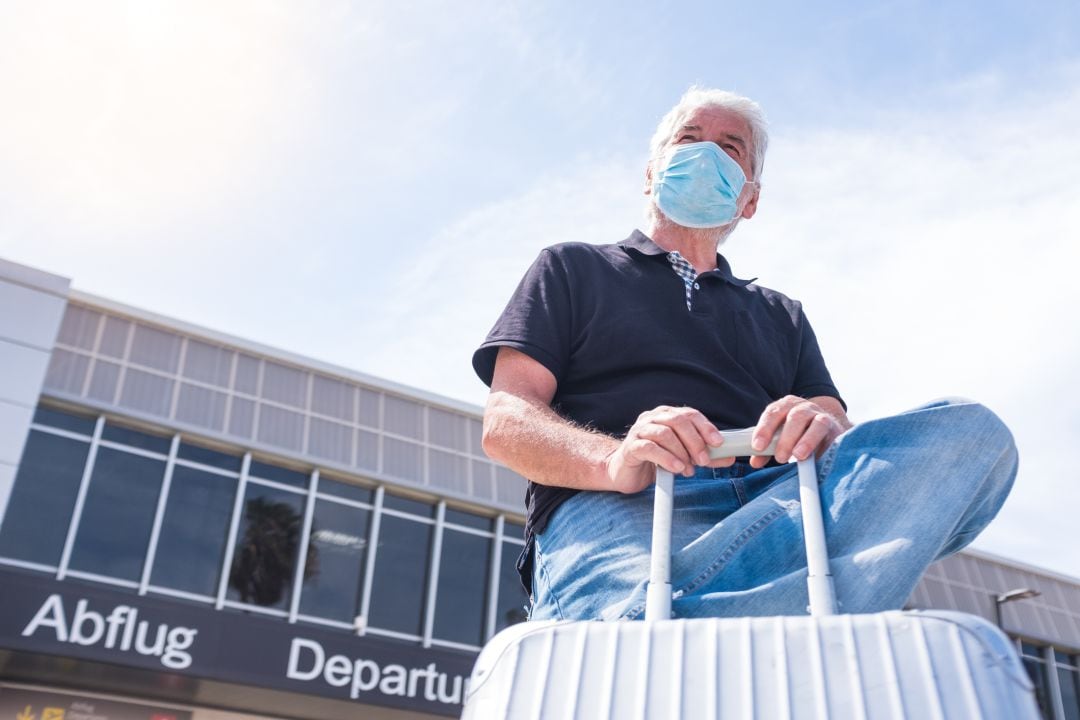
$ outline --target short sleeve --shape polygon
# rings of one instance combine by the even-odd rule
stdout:
[[[473,367],[480,379],[490,386],[493,376],[495,361],[500,347],[511,347],[524,353],[543,365],[559,380],[563,377],[569,360],[572,328],[572,299],[570,295],[570,284],[564,264],[553,248],[543,250],[521,280],[509,302],[485,340],[472,356]]]
[[[827,368],[814,332],[800,306],[798,319],[799,335],[799,351],[796,372],[791,394],[806,398],[821,396],[835,397],[847,410],[846,405],[835,385]]]

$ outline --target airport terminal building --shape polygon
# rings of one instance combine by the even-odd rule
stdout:
[[[485,641],[505,626],[524,620],[527,600],[512,566],[522,548],[524,479],[485,457],[480,445],[480,408],[75,291],[67,279],[0,259],[0,720],[228,720],[269,718],[401,720],[458,716],[472,662]],[[909,600],[908,607],[956,609],[994,619],[1015,639],[1037,688],[1045,718],[1080,720],[1080,581],[975,550],[935,563]]]

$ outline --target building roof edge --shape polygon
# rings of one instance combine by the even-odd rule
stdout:
[[[484,409],[478,405],[379,377],[209,328],[73,288],[68,293],[68,300],[98,308],[171,329],[254,354],[278,360],[307,369],[319,371],[421,401],[447,409],[479,417]]]
[[[979,549],[968,547],[959,552],[981,559],[1006,565],[1010,567],[1053,579],[1080,587],[1080,578],[1051,570],[1005,556]]]

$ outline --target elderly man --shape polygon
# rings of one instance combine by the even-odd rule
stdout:
[[[672,568],[673,614],[678,617],[792,614],[804,612],[807,603],[796,468],[790,461],[816,453],[834,578],[842,612],[869,612],[901,606],[929,563],[966,545],[996,515],[1016,475],[1017,459],[1011,435],[998,418],[977,403],[945,399],[893,417],[851,425],[800,303],[735,275],[717,248],[741,221],[757,212],[767,133],[758,104],[730,92],[692,88],[662,120],[652,140],[645,185],[649,208],[648,230],[611,245],[565,243],[542,250],[472,362],[491,390],[484,418],[484,446],[489,455],[528,478],[526,546],[517,566],[532,597],[532,619],[633,619],[642,616],[647,578],[653,481],[656,465],[676,473]],[[753,447],[763,450],[779,434],[774,458],[710,460],[707,448],[722,444],[721,430],[755,426]]]

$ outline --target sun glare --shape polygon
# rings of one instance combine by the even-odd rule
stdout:
[[[71,216],[85,222],[105,221],[114,226],[162,219],[219,201],[228,190],[256,181],[273,137],[297,106],[281,96],[278,73],[291,49],[287,17],[261,3],[191,3],[168,0],[33,6],[18,13],[0,34],[7,62],[0,62],[0,86],[7,88],[0,123],[0,155],[4,155],[10,189],[44,211]]]

